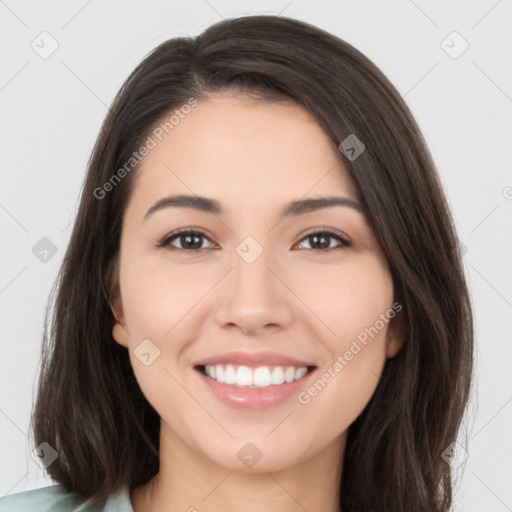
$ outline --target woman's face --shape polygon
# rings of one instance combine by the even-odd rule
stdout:
[[[357,192],[341,162],[339,151],[309,114],[298,105],[249,101],[242,97],[218,93],[190,110],[145,156],[124,216],[118,273],[119,291],[113,297],[119,322],[112,328],[115,341],[128,348],[133,369],[142,391],[162,419],[162,437],[169,447],[177,443],[212,463],[237,471],[278,471],[305,462],[329,448],[343,449],[346,430],[366,406],[377,386],[386,357],[393,357],[402,345],[389,267],[362,213],[357,209]],[[330,197],[344,198],[347,203],[318,208],[302,206],[283,213],[290,203]],[[165,203],[148,213],[157,202],[172,196],[189,196],[187,204]],[[172,237],[178,229],[193,233]],[[211,362],[207,369],[196,365]],[[219,379],[206,376],[203,369]]]

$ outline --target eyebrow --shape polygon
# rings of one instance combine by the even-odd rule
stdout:
[[[218,215],[222,215],[224,211],[219,202],[213,199],[203,197],[186,195],[176,195],[162,198],[149,208],[144,217],[143,222],[156,212],[171,207],[190,208],[202,212]],[[296,200],[287,204],[280,212],[282,217],[294,217],[326,208],[336,206],[348,207],[360,213],[365,216],[362,206],[357,202],[351,199],[337,196],[331,197],[324,197],[313,199]]]

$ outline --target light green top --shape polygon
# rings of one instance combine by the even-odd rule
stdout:
[[[54,485],[32,490],[15,493],[0,498],[0,512],[133,512],[129,494],[128,486],[126,486],[117,494],[109,496],[103,508],[94,504],[90,501],[82,502],[74,495],[67,492],[62,486]]]

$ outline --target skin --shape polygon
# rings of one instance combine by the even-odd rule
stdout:
[[[356,336],[394,305],[393,285],[387,262],[363,215],[350,207],[336,206],[284,219],[279,212],[289,201],[337,195],[358,201],[357,191],[341,161],[340,152],[306,110],[296,104],[259,101],[224,91],[200,102],[144,159],[124,215],[117,287],[113,294],[113,310],[118,321],[113,328],[113,339],[128,349],[134,373],[145,396],[161,417],[160,471],[155,479],[131,491],[133,511],[220,511],[337,511],[342,462],[348,426],[359,416],[376,389],[386,358],[394,357],[404,342],[402,314],[398,314],[305,406],[294,397],[282,404],[265,410],[238,410],[223,404],[211,395],[192,364],[200,359],[237,349],[249,351],[274,351],[316,364],[319,376],[347,351]],[[177,207],[163,209],[143,220],[148,209],[158,200],[170,194],[194,194],[218,200],[225,210],[223,216]],[[180,249],[188,242],[178,236],[172,243],[176,250],[155,245],[175,230],[200,227],[207,235],[198,241],[202,249],[193,254]],[[134,349],[147,337],[160,349],[160,356],[147,367],[134,355]],[[321,246],[307,235],[327,228],[335,229],[352,244],[344,248],[336,238],[327,238],[330,249],[310,249]],[[235,250],[246,236],[252,236],[264,250],[250,265]],[[263,456],[251,469],[243,466],[236,454],[248,441],[257,446]]]

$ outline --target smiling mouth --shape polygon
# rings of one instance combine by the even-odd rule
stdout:
[[[193,368],[198,371],[208,378],[220,383],[240,388],[253,389],[260,389],[285,385],[303,379],[315,370],[317,366],[292,366],[288,365],[282,366],[275,365],[269,366],[248,367],[248,366],[228,364],[220,364],[218,365],[198,365]]]

